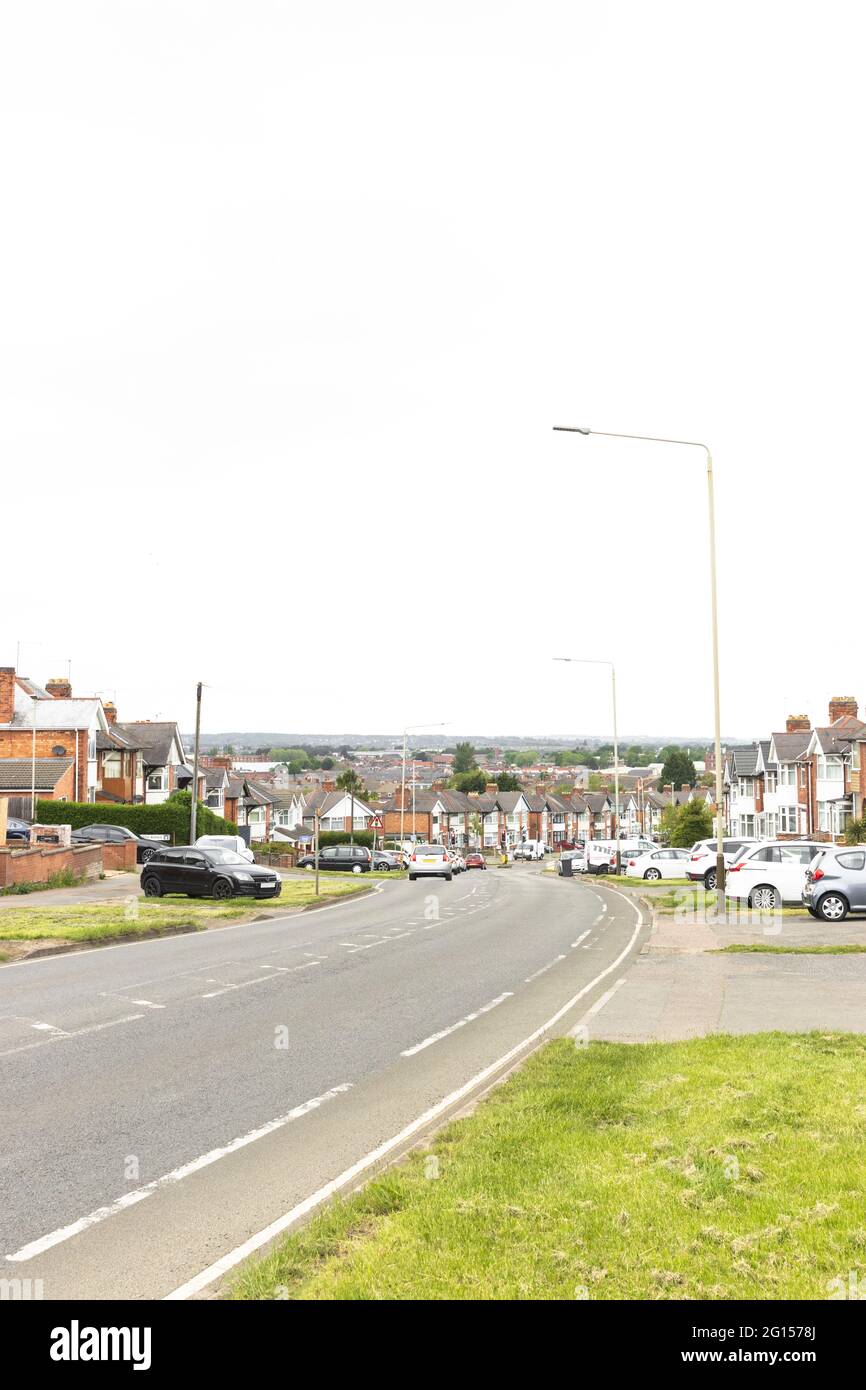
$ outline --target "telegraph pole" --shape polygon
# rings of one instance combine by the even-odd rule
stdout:
[[[194,746],[193,779],[190,819],[190,843],[195,844],[197,824],[197,791],[199,756],[202,689],[202,682],[198,682],[196,690],[196,713]]]

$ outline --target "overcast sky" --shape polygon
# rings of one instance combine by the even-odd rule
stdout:
[[[778,729],[791,710],[823,717],[830,694],[866,695],[862,654],[864,290],[862,11],[856,4],[547,2],[219,0],[49,0],[5,7],[0,54],[2,180],[0,364],[4,593],[0,661],[42,680],[71,668],[75,691],[115,698],[122,718],[170,716],[191,727],[196,680],[205,681],[204,729],[391,730],[430,719],[456,732],[609,732],[609,684],[605,670],[552,665],[554,654],[607,658],[617,662],[621,732],[710,733],[712,710],[706,495],[701,452],[553,434],[555,422],[708,440],[717,467],[723,728],[729,736]]]

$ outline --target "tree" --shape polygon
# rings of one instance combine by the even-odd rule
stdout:
[[[350,825],[350,845],[354,846],[354,811],[355,795],[360,796],[365,790],[363,781],[355,769],[349,768],[336,779],[336,786],[342,790],[350,793],[351,802]]]
[[[453,763],[453,770],[455,774],[469,772],[477,768],[474,746],[469,742],[457,743]]]
[[[846,844],[853,845],[859,845],[866,842],[866,814],[862,818],[849,821],[846,827],[844,838]]]
[[[502,792],[515,791],[520,790],[520,784],[516,776],[512,773],[502,772],[496,776],[496,783],[498,791]]]
[[[680,790],[684,785],[695,786],[697,776],[694,764],[687,752],[679,748],[673,748],[668,751],[661,773],[661,783],[662,787],[672,783],[675,790]]]
[[[466,793],[473,792],[484,792],[487,783],[486,774],[480,769],[477,768],[455,774],[450,780],[449,785],[455,790]]]
[[[538,755],[536,750],[520,750],[515,754],[514,763],[520,767],[530,767],[538,761]]]
[[[671,847],[689,848],[699,840],[711,838],[713,833],[713,821],[711,811],[702,800],[695,800],[676,807],[667,807],[662,815],[662,831],[667,834]]]

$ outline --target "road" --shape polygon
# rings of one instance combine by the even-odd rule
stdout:
[[[551,1031],[570,1029],[628,967],[642,940],[638,909],[616,891],[559,879],[532,866],[476,872],[446,882],[385,882],[377,893],[311,913],[0,967],[0,1162],[2,1275],[42,1280],[45,1298],[150,1298],[196,1294],[212,1284],[204,1272],[456,1091],[470,1093],[474,1079],[519,1046],[583,990],[582,997]]]

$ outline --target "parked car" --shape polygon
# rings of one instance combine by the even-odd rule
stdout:
[[[384,872],[397,871],[405,867],[406,856],[399,851],[381,850],[376,850],[373,855],[373,870]]]
[[[152,839],[140,836],[122,825],[96,823],[72,829],[71,840],[73,844],[98,843],[102,844],[111,843],[135,842],[137,863],[146,864],[160,848],[159,844]]]
[[[850,911],[866,911],[866,846],[835,846],[823,845],[808,868],[801,900],[813,917],[834,923],[843,921]]]
[[[451,852],[454,873],[461,873],[466,871],[466,864],[464,854],[458,849],[452,849]]]
[[[448,848],[438,844],[418,844],[410,855],[409,872],[410,882],[421,876],[431,876],[442,877],[451,882],[454,873]]]
[[[246,844],[241,836],[221,835],[200,835],[195,842],[195,846],[201,848],[221,848],[230,850],[249,862],[255,862],[255,857],[253,852]]]
[[[821,844],[805,841],[772,841],[756,846],[746,846],[726,869],[725,898],[746,901],[752,908],[773,909],[785,903],[801,903],[807,871],[814,857],[822,848]]]
[[[714,838],[696,842],[691,851],[689,863],[686,867],[686,876],[693,882],[703,881],[704,886],[708,891],[716,888],[717,854],[718,841]],[[756,839],[747,837],[723,838],[722,847],[726,868],[730,865],[745,846],[758,846],[761,842]]]
[[[528,840],[519,844],[514,847],[514,859],[533,861],[543,859],[544,855],[544,849],[542,841]]]
[[[587,842],[584,852],[587,872],[591,874],[616,873],[616,855],[619,850],[621,865],[626,863],[628,859],[642,853],[647,853],[658,847],[646,838],[637,839],[603,840],[591,840]]]
[[[690,857],[690,850],[675,848],[673,849],[658,849],[640,854],[623,857],[626,875],[633,878],[651,881],[655,880],[684,878]]]
[[[166,893],[223,899],[244,895],[259,898],[279,896],[282,885],[280,877],[274,871],[251,864],[233,851],[219,848],[201,849],[194,846],[157,849],[144,867],[140,879],[142,890],[147,897],[159,897]]]
[[[472,869],[486,869],[487,865],[484,857],[482,853],[478,851],[470,851],[465,856],[465,865],[467,870]]]
[[[7,821],[6,837],[8,841],[29,841],[30,826],[27,822],[17,818],[9,817]]]
[[[319,870],[326,870],[359,873],[371,871],[373,864],[372,850],[363,846],[353,845],[329,845],[319,851]],[[316,867],[316,857],[314,853],[302,856],[297,862],[297,867],[312,870]]]
[[[563,867],[563,861],[570,861],[572,874],[585,873],[587,868],[585,849],[581,848],[575,848],[570,850],[563,850],[560,855],[557,866],[557,872],[561,875],[565,874]]]

